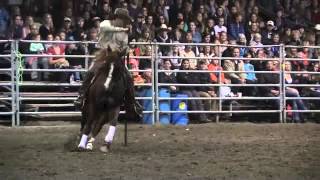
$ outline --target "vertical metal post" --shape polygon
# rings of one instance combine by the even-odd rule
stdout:
[[[15,85],[15,66],[16,68],[15,63],[15,45],[14,41],[10,41],[10,45],[11,55],[10,59],[11,63],[11,109],[12,113],[11,118],[11,125],[14,126],[16,125],[16,121],[15,123],[16,117],[16,102]]]
[[[20,83],[20,63],[19,58],[15,57],[15,75],[16,95],[16,125],[19,126],[20,126]],[[19,41],[14,41],[14,48],[15,52],[19,53]]]
[[[158,123],[159,123],[159,108],[158,91],[158,45],[155,43],[153,43],[152,47],[156,47],[152,49],[155,50],[153,58],[151,59],[152,61],[152,76],[155,78],[152,78],[152,91],[153,93],[152,98],[153,102],[151,103],[155,104],[151,107],[153,107],[153,124]]]
[[[85,58],[85,67],[84,67],[87,71],[89,67],[89,59],[88,55],[90,55],[88,49],[88,42],[85,42],[85,53],[86,57]]]
[[[280,123],[286,123],[286,107],[285,92],[285,88],[284,71],[284,61],[285,63],[284,54],[284,44],[280,45],[280,59],[279,61],[280,65],[279,80],[280,86],[279,90],[280,102],[280,111],[279,115]]]
[[[220,94],[221,83],[222,85],[221,79],[222,77],[221,70],[224,70],[221,68],[220,67],[222,67],[221,58],[222,57],[221,48],[220,44],[218,44],[219,59],[219,69],[220,73],[219,71],[218,84],[219,82],[218,90],[217,94],[219,98],[219,112],[223,111],[222,110],[222,100],[220,95],[221,93]],[[219,113],[217,117],[216,115],[216,123],[219,123],[219,119],[220,115]]]

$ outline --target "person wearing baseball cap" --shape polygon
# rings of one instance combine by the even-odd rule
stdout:
[[[264,31],[263,30],[261,34],[262,36],[262,44],[266,45],[271,44],[272,40],[272,36],[274,32],[276,27],[275,26],[273,21],[272,20],[268,20],[270,21],[267,21],[266,25],[267,25],[265,30]]]

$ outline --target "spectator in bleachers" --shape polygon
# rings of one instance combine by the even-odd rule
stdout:
[[[186,45],[184,51],[183,51],[180,53],[181,57],[187,58],[191,58],[187,60],[189,61],[188,62],[189,64],[191,69],[196,69],[197,65],[197,59],[193,58],[195,57],[196,57],[196,56],[193,50],[192,51],[192,46],[188,45]]]
[[[95,28],[97,31],[98,33],[100,29],[100,24],[101,20],[100,17],[96,16],[95,15],[92,19],[93,24],[92,28]]]
[[[91,20],[91,16],[89,11],[84,11],[83,14],[84,24],[84,28],[83,26],[84,30],[89,30],[90,29],[92,25]]]
[[[277,84],[280,82],[278,73],[261,73],[259,77],[259,83],[264,84]],[[261,95],[268,97],[278,97],[280,92],[278,86],[262,86],[260,87]],[[266,66],[266,71],[274,71],[274,65],[273,61],[267,61]],[[270,103],[278,108],[279,106],[279,101],[277,100],[270,100]]]
[[[200,43],[202,40],[201,34],[197,28],[197,27],[194,21],[190,21],[192,22],[189,22],[189,26],[191,27],[189,27],[191,34],[192,32],[192,42],[195,43]]]
[[[156,14],[162,14],[164,17],[166,25],[167,23],[168,25],[169,19],[170,21],[169,13],[169,9],[170,7],[166,5],[166,1],[164,0],[158,0],[154,7],[153,13],[154,12]]]
[[[196,89],[198,92],[200,97],[210,98],[212,97],[216,97],[216,94],[213,86],[200,86],[196,87]],[[196,83],[203,84],[212,84],[212,79],[211,81],[210,73],[198,73],[198,78],[197,76],[198,82]],[[202,102],[204,106],[204,110],[209,111],[216,110],[216,100],[202,100]],[[203,70],[207,71],[208,70],[208,66],[206,62],[207,61],[200,60],[198,64],[198,70]],[[206,115],[209,116],[210,114]]]
[[[196,15],[196,20],[194,22],[196,26],[196,30],[200,33],[203,33],[205,29],[204,19],[202,14],[201,12],[197,12]],[[189,22],[190,26],[192,25],[190,23],[192,22]]]
[[[2,1],[0,1],[0,39],[4,39],[6,38],[6,34],[8,30],[8,26],[10,21],[10,17],[9,13],[5,7],[4,6],[4,2]]]
[[[185,21],[189,22],[193,19],[194,15],[193,10],[193,6],[192,2],[188,1],[185,1],[184,4],[182,12],[183,12],[183,16]]]
[[[249,42],[253,41],[255,34],[260,33],[260,29],[258,25],[258,23],[252,23],[250,27],[247,31],[246,34],[246,38],[248,42]]]
[[[101,7],[100,12],[98,12],[98,16],[103,20],[110,19],[112,16],[112,10],[110,6],[110,3],[108,2],[103,2],[102,6]]]
[[[208,45],[209,46],[204,46],[203,50],[204,51],[200,53],[200,57],[206,57],[211,58],[215,56],[215,55],[212,49],[213,49],[212,47]],[[202,59],[200,60],[206,63],[206,65],[209,65],[211,61],[211,59]]]
[[[152,39],[155,38],[155,33],[156,29],[154,24],[153,17],[152,15],[149,15],[145,17],[147,18],[145,25],[144,23],[143,27],[143,31],[144,30],[148,29],[150,34],[150,38]]]
[[[224,83],[225,81],[224,73],[222,72],[221,73],[217,72],[214,72],[210,73],[210,76],[212,83]],[[208,66],[208,70],[212,71],[223,71],[223,69],[219,64],[219,59],[215,58],[217,59],[211,59],[211,61],[209,65]]]
[[[34,23],[33,17],[31,16],[26,16],[23,24],[23,38],[21,39],[25,39],[27,35],[31,32],[31,27]]]
[[[294,71],[298,71],[303,69],[304,67],[303,62],[299,60],[293,60],[292,63],[292,68]],[[290,46],[289,51],[286,56],[288,58],[299,58],[298,53],[298,49],[295,47],[291,47]]]
[[[177,83],[177,81],[176,76],[174,72],[160,72],[158,77],[159,83],[168,83],[172,84]],[[165,70],[173,70],[173,66],[170,60],[168,59],[164,59],[162,62],[162,69]],[[177,87],[175,86],[169,86],[169,90],[172,92],[176,92],[177,91]]]
[[[302,45],[301,36],[301,32],[300,34],[299,28],[300,27],[296,26],[292,29],[292,34],[290,42],[290,44],[298,46]]]
[[[259,16],[257,15],[259,14],[252,13],[250,16],[249,20],[247,22],[246,26],[247,30],[248,30],[252,29],[252,25],[254,24],[257,25],[257,29],[260,29],[261,28],[260,23],[261,25],[261,20]]]
[[[149,11],[147,7],[142,7],[142,13],[145,18],[147,18],[149,14]]]
[[[46,57],[29,57],[25,59],[29,67],[33,69],[40,69],[38,68],[48,69],[49,67],[48,58]],[[31,42],[29,48],[29,52],[32,54],[44,54],[45,52],[45,48],[42,43],[36,42]],[[33,71],[32,73],[31,71],[31,80],[36,81],[44,80],[48,80],[49,76],[48,77],[49,73],[47,72],[41,73],[37,71]],[[39,41],[41,40],[41,38],[40,34],[36,34],[31,36],[32,40]],[[43,74],[43,77],[40,76]]]
[[[280,46],[273,46],[270,48],[270,52],[271,51],[273,56],[276,57],[280,57]],[[278,33],[273,33],[272,39],[272,43],[270,44],[275,45],[280,45],[280,37]]]
[[[39,34],[39,29],[36,24],[32,24],[31,26],[30,24],[30,32],[26,35],[25,40],[31,40],[33,35]]]
[[[282,8],[278,8],[276,12],[275,23],[276,30],[279,32],[283,32],[284,28],[287,26],[286,22],[286,18],[284,16],[284,10]]]
[[[9,29],[9,36],[8,34],[9,39],[17,39],[17,40],[25,38],[23,36],[23,21],[21,16],[20,15],[16,15],[14,18],[14,21]]]
[[[41,39],[46,39],[48,35],[49,34],[53,34],[55,30],[54,25],[53,23],[51,14],[47,13],[45,14],[44,14],[43,18],[43,22],[39,29],[39,32],[41,36]]]
[[[221,17],[223,20],[223,23],[225,23],[227,22],[227,13],[225,13],[225,11],[223,7],[218,7],[214,15],[215,21],[219,23],[220,23],[222,22]],[[223,25],[225,24],[221,24]],[[217,31],[216,32],[217,34]]]
[[[64,22],[66,18],[69,18],[70,22],[70,27],[74,27],[76,22],[76,19],[73,14],[73,10],[72,7],[68,7],[68,9],[67,7],[64,13]],[[63,24],[62,22],[63,26],[66,26]]]
[[[250,46],[254,47],[253,49],[254,51],[252,52],[257,53],[257,50],[263,49],[262,45],[263,47],[262,41],[262,37],[260,33],[256,33],[254,36],[253,41],[250,42]]]
[[[227,32],[227,29],[225,25],[224,26],[225,21],[223,17],[220,17],[218,20],[218,24],[214,26],[214,29],[216,38],[222,38],[219,36],[223,33],[221,32]]]
[[[98,32],[95,28],[91,28],[89,31],[88,35],[86,40],[89,41],[93,42],[97,42],[98,40]],[[90,43],[88,46],[89,55],[90,54],[94,54],[94,51],[95,53],[98,49],[98,45],[93,43]]]
[[[133,23],[132,28],[132,32],[134,36],[138,38],[142,36],[144,24],[145,24],[145,17],[141,14],[143,13],[139,13],[137,16],[137,18],[135,22]]]
[[[228,9],[230,9],[230,11],[228,11],[227,21],[226,25],[227,23],[228,27],[229,27],[231,23],[235,22],[236,20],[237,15],[239,14],[237,6],[236,7],[233,3]]]
[[[218,8],[218,6],[216,0],[210,0],[206,3],[205,8],[208,12],[208,14],[210,17],[214,17],[215,14]]]
[[[238,59],[233,59],[235,60],[225,60],[224,62],[223,69],[226,71],[244,71],[244,64],[242,60]],[[242,72],[238,73],[234,72],[229,72],[231,73],[225,73],[225,78],[230,79],[232,84],[245,84],[246,82],[246,74]],[[240,58],[240,52],[239,48],[235,47],[234,49],[233,47],[233,57],[236,58]],[[234,87],[233,90],[233,92],[237,93],[238,92],[240,88],[238,87]]]
[[[181,30],[184,34],[185,33],[188,31],[188,27],[187,22],[183,19],[179,19],[177,20],[176,29],[177,29]],[[182,16],[183,17],[182,13],[178,13]]]
[[[149,68],[151,68],[151,59],[152,58],[148,59],[142,58],[144,59],[140,59],[139,62],[139,69],[142,70]],[[154,52],[152,52],[152,48],[149,44],[148,46],[147,44],[145,54],[142,54],[142,56],[152,56]]]
[[[198,75],[196,73],[184,72],[178,72],[177,75],[177,83],[186,84],[196,84]],[[188,95],[188,97],[200,97],[199,93],[198,92],[194,86],[180,86],[179,89],[182,93]],[[203,111],[204,109],[201,100],[197,100],[191,99],[192,100],[188,100],[188,106],[189,110],[190,110],[197,111],[195,110]],[[190,63],[188,59],[183,59],[181,65],[180,70],[193,70],[190,65]],[[199,119],[200,122],[210,122],[210,120],[208,120],[206,114],[200,113],[202,114],[197,114],[197,116],[193,115],[195,116],[194,119]]]
[[[156,39],[155,37],[156,42],[165,43],[171,43],[172,41],[169,36],[168,33],[169,30],[166,24],[162,24],[160,28],[160,32],[159,33],[156,37]],[[159,52],[160,51],[162,55],[167,55],[169,53],[170,49],[170,47],[168,46],[160,46],[159,48]]]
[[[180,55],[179,49],[178,45],[173,45],[170,52],[169,51],[168,56],[172,56],[173,58],[170,59],[171,65],[172,63],[172,68],[175,69],[179,69],[181,64],[181,59],[179,59]],[[172,42],[175,43],[180,43],[178,42]]]
[[[161,29],[161,25],[164,24],[166,24],[167,26],[168,23],[165,18],[163,14],[158,15],[160,16],[156,16],[155,22],[156,32],[157,32]]]
[[[60,30],[60,32],[64,32],[65,34],[65,40],[74,40],[73,34],[73,30],[71,25],[72,23],[71,18],[67,17],[64,17],[63,22],[63,26]]]
[[[275,26],[273,21],[269,20],[267,23],[267,25],[266,29],[261,32],[262,39],[262,43],[268,45],[272,43],[272,34],[273,36]]]
[[[282,43],[287,45],[290,44],[292,33],[291,28],[289,27],[285,27],[284,30],[283,34],[281,36],[281,41]]]
[[[320,97],[320,87],[306,87],[305,90],[306,96],[316,97]],[[308,77],[308,83],[311,84],[320,84],[320,74],[310,74]],[[312,65],[314,66],[311,66],[310,71],[313,72],[319,73],[320,71],[320,67],[319,62],[317,62]],[[318,99],[315,103],[318,109],[319,107],[320,109],[320,102]]]
[[[81,41],[85,40],[87,35],[85,30],[84,27],[84,19],[82,17],[78,17],[77,20],[75,27],[72,33],[72,37],[73,37],[75,41]]]
[[[215,29],[214,31],[215,22],[213,18],[209,18],[208,20],[207,18],[207,23],[205,27],[204,33],[208,35],[210,35],[210,38],[213,42],[213,40],[216,36],[215,35]]]
[[[228,30],[228,32],[232,39],[240,40],[239,39],[239,34],[244,34],[245,32],[245,28],[243,23],[243,19],[241,14],[236,14],[235,16],[235,20],[230,23]]]
[[[248,54],[249,49],[246,47],[245,46],[247,45],[247,41],[246,36],[242,33],[240,33],[239,36],[239,42],[236,44],[241,45],[243,46],[239,48],[240,50],[240,57],[243,57],[247,52]]]
[[[152,40],[150,29],[146,28],[144,28],[142,34],[142,35],[138,40],[137,42],[146,42],[151,43],[153,39]],[[146,45],[139,45],[139,48],[142,54],[145,54],[146,49]]]
[[[292,70],[291,62],[290,61],[286,61],[285,64],[285,69],[286,73],[284,75],[286,85],[287,84],[295,84],[297,79],[295,79],[295,76],[289,72]],[[303,99],[292,99],[290,101],[292,105],[292,109],[295,110],[305,110],[307,109],[302,100]],[[300,93],[299,92],[296,88],[292,87],[286,87],[285,89],[285,93],[287,97],[300,97]],[[293,121],[298,122],[304,121],[303,120],[303,113],[295,112],[293,112]]]
[[[85,53],[85,48],[83,44],[82,44],[76,43],[78,44],[68,44],[66,50],[65,54],[68,55],[84,55]],[[69,57],[67,59],[69,63],[70,68],[75,69],[83,69],[85,66],[85,58],[83,58],[75,57],[77,58]],[[81,72],[71,72],[70,75],[74,77],[70,79],[70,84],[79,83],[81,79]]]
[[[174,29],[172,34],[171,35],[172,42],[173,41],[182,43],[184,39],[183,38],[185,37],[185,33],[181,30],[179,28],[175,28],[177,29]]]
[[[129,16],[135,19],[137,18],[138,14],[142,11],[140,7],[138,5],[138,0],[130,0],[130,1],[128,5]]]
[[[225,45],[229,44],[227,34],[227,32],[221,32],[219,36],[219,38],[217,38],[214,42],[214,44],[218,44]],[[227,48],[227,46],[215,46],[215,54],[219,56],[219,55],[223,55],[222,54]]]
[[[258,81],[257,76],[256,78],[255,72],[253,72],[251,71],[255,71],[254,67],[250,62],[250,60],[244,60],[244,71],[246,71],[245,82],[247,84],[256,84]],[[258,87],[245,87],[244,90],[244,95],[249,96],[256,96],[258,91],[257,88]],[[252,58],[252,55],[249,53],[247,53],[242,57],[247,58]],[[249,72],[250,70],[251,72]]]
[[[265,67],[267,66],[265,66],[267,62],[263,59],[267,58],[267,56],[264,49],[260,49],[255,52],[257,53],[253,53],[255,51],[252,51],[253,56],[255,57],[253,58],[259,58],[259,60],[256,60],[252,61],[252,65],[253,64],[256,71],[261,71],[265,70]]]
[[[307,60],[312,58],[312,52],[309,50],[312,48],[307,47],[303,47],[301,51],[299,53],[298,51],[298,56],[304,61],[302,61],[304,68],[302,69],[307,70],[308,66],[309,66],[310,62],[311,61]],[[305,46],[310,46],[310,45],[309,41],[305,39],[304,41],[303,39],[302,45]]]
[[[69,62],[63,57],[53,57],[49,58],[49,65],[52,67],[50,68],[59,69],[64,69],[69,67]],[[52,47],[49,48],[47,52],[50,55],[65,55],[65,46],[62,45],[57,43],[53,43]],[[53,76],[55,77],[54,79],[55,81],[64,82],[68,82],[68,73],[64,72],[60,72],[59,71],[58,76]],[[54,41],[61,41],[61,39],[59,35],[55,35],[54,37]],[[64,90],[63,88],[59,90]]]

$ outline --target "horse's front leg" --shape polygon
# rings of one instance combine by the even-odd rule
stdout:
[[[88,137],[91,132],[91,128],[94,120],[94,113],[95,113],[93,108],[92,105],[88,105],[87,108],[83,109],[82,112],[81,128],[80,131],[81,139],[79,144],[78,147],[79,150],[86,150],[86,148],[88,140],[89,137]]]
[[[108,129],[107,133],[104,140],[105,142],[105,144],[99,149],[103,152],[107,152],[109,151],[115,134],[116,128],[117,123],[120,111],[120,107],[117,107],[113,109],[108,111],[107,116],[107,121],[111,121],[109,123],[110,125]]]

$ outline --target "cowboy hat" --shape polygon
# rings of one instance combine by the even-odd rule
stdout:
[[[131,23],[133,20],[129,15],[129,13],[127,9],[121,8],[116,8],[114,14],[116,18],[118,18],[130,21]]]
[[[161,24],[160,29],[160,30],[167,31],[169,30],[166,24]]]

